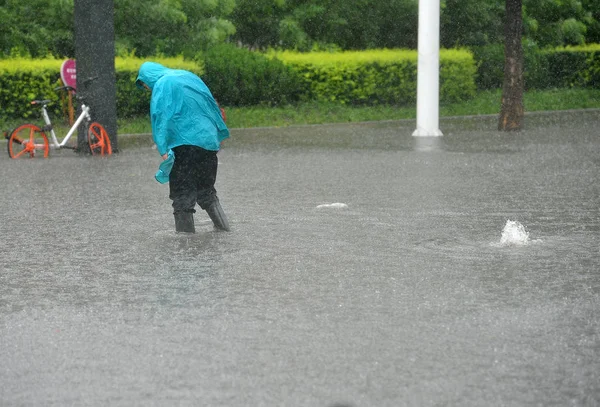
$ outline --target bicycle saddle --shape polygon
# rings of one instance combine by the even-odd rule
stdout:
[[[34,100],[30,102],[32,103],[30,104],[35,105],[44,105],[44,106],[48,105],[51,101],[52,100]]]

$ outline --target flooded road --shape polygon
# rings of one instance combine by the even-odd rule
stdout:
[[[0,157],[1,208],[0,293],[0,404],[8,406],[34,405],[374,406],[408,406],[557,405],[594,406],[600,404],[600,121],[598,111],[531,117],[527,131],[509,134],[497,133],[493,120],[447,120],[440,123],[445,136],[434,141],[412,138],[413,122],[395,122],[237,130],[219,154],[218,193],[233,232],[215,232],[207,215],[198,208],[195,236],[176,235],[167,187],[153,180],[160,158],[148,143],[134,147],[120,141],[123,152],[107,159],[79,158],[69,151],[52,151],[50,159],[16,160]]]

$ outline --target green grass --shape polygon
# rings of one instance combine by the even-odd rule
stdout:
[[[301,104],[297,106],[275,107],[258,107],[226,108],[228,118],[227,123],[230,128],[267,127],[281,127],[295,125],[390,120],[412,119],[416,118],[416,106],[375,106],[355,107],[313,102]],[[533,91],[526,92],[524,96],[525,110],[529,112],[594,108],[600,108],[600,89],[557,89],[555,90]],[[440,106],[440,117],[456,116],[498,114],[500,109],[501,90],[480,91],[474,99],[465,102]],[[150,133],[149,116],[142,117],[118,119],[119,134]],[[13,128],[24,121],[4,121],[0,120],[0,129]],[[65,134],[66,130],[58,125],[57,134]],[[38,124],[40,120],[27,120]]]
[[[547,111],[580,109],[595,108],[600,108],[600,89],[554,89],[552,90],[537,90],[529,91],[524,94],[524,104],[526,112]],[[440,111],[440,116],[457,116],[474,115],[499,114],[501,97],[501,90],[481,91],[475,98],[469,101],[446,106],[441,106]]]
[[[226,108],[228,118],[227,123],[229,128],[268,127],[281,127],[293,125],[390,120],[412,119],[416,118],[416,106],[371,106],[355,107],[313,102],[301,104],[297,106],[277,107],[258,107]],[[600,89],[556,89],[558,90],[534,91],[526,92],[524,96],[525,109],[529,112],[594,108],[600,108]],[[465,102],[440,106],[440,113],[441,117],[498,114],[500,110],[501,90],[480,91],[477,96],[471,100]],[[119,121],[119,128],[121,133],[141,133],[150,132],[149,118],[141,118]]]

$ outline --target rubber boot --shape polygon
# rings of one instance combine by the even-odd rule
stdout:
[[[228,220],[224,212],[223,211],[219,201],[217,200],[210,204],[206,211],[213,222],[215,228],[225,231],[230,231]]]
[[[180,212],[174,214],[175,220],[175,228],[177,233],[195,233],[195,230],[193,213],[189,212]]]

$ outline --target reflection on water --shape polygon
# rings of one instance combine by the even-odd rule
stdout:
[[[275,137],[240,131],[220,154],[218,189],[222,204],[232,224],[232,233],[216,232],[204,211],[196,213],[196,236],[175,235],[167,187],[152,180],[159,159],[151,148],[130,148],[109,159],[81,159],[62,151],[47,160],[10,161],[0,156],[3,249],[0,253],[0,399],[7,405],[149,405],[194,404],[228,406],[267,405],[358,406],[439,405],[597,405],[600,401],[600,276],[600,192],[598,188],[600,141],[589,132],[597,127],[597,116],[556,122],[517,134],[504,135],[485,128],[461,131],[459,126],[444,128],[443,148],[431,152],[415,148],[411,129],[400,133],[396,123],[263,130]]]
[[[421,136],[417,136],[412,138],[413,146],[413,150],[421,152],[433,152],[442,151],[444,148],[444,138],[437,136],[429,136],[425,137]]]

